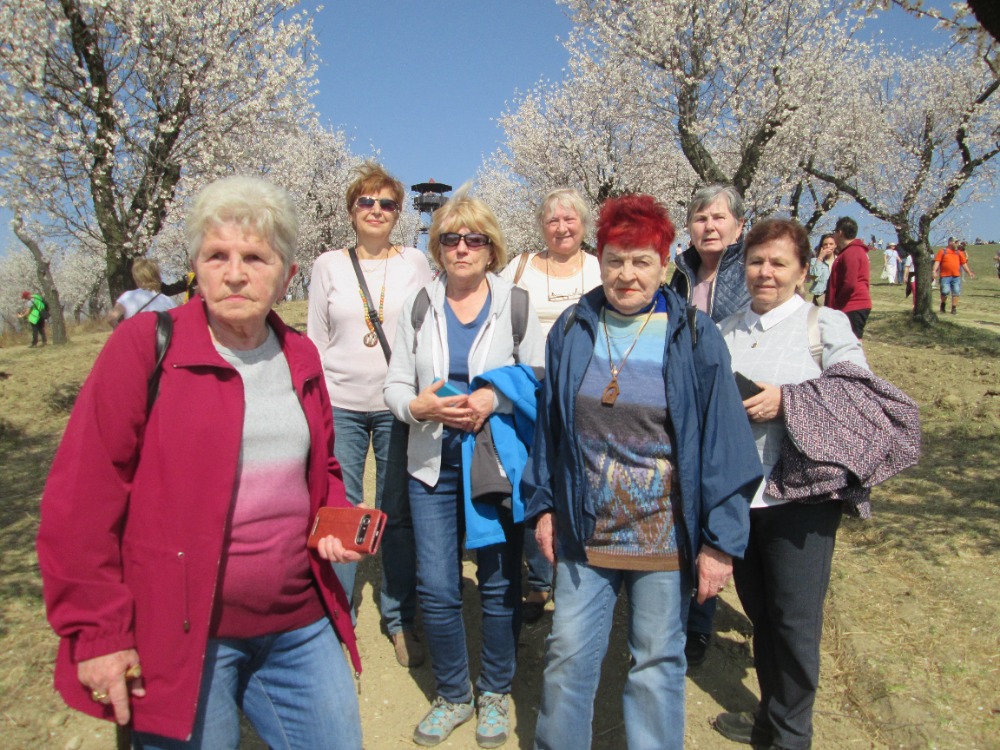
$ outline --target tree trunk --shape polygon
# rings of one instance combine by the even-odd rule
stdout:
[[[37,279],[42,291],[42,296],[50,315],[49,321],[52,340],[54,344],[67,344],[67,339],[65,322],[58,292],[53,279],[49,261],[44,257],[38,244],[26,231],[21,217],[17,216],[13,224],[14,233],[27,248],[34,259],[36,269]]]
[[[929,242],[926,236],[915,238],[907,226],[896,226],[897,238],[899,243],[913,259],[916,278],[916,287],[912,321],[925,326],[931,326],[937,322],[937,316],[934,310],[931,285],[931,277],[933,262],[930,252]]]

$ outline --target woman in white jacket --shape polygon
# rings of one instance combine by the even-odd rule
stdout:
[[[444,272],[403,305],[384,392],[386,403],[395,416],[410,425],[408,456],[409,487],[418,561],[418,593],[436,681],[437,698],[414,732],[414,741],[425,746],[435,746],[474,714],[461,599],[461,548],[467,512],[489,517],[502,527],[504,541],[476,549],[479,587],[483,607],[481,669],[477,682],[477,743],[483,748],[503,745],[509,733],[508,708],[520,620],[520,564],[523,532],[507,507],[466,503],[462,486],[461,444],[464,434],[478,431],[494,410],[509,411],[511,404],[488,388],[468,389],[474,376],[516,363],[511,318],[511,285],[493,273],[507,262],[507,248],[495,217],[483,202],[469,197],[461,188],[452,200],[436,212],[429,233],[429,252]],[[517,361],[541,368],[544,357],[544,339],[531,306]]]

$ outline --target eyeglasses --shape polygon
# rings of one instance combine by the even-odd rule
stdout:
[[[447,247],[457,247],[460,242],[464,240],[467,247],[473,249],[491,245],[492,241],[487,235],[480,233],[472,233],[462,234],[450,232],[441,234],[439,238],[440,245]]]
[[[392,199],[386,198],[378,198],[370,196],[361,196],[356,199],[355,204],[356,207],[368,210],[372,210],[377,202],[382,211],[389,213],[393,213],[398,212],[400,207],[398,202]]]

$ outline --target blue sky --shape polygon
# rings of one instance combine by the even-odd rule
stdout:
[[[484,157],[498,147],[503,136],[495,121],[517,97],[541,79],[560,80],[569,56],[561,41],[567,37],[571,26],[565,9],[553,0],[384,0],[380,3],[353,3],[328,1],[315,20],[320,59],[317,104],[323,121],[347,132],[355,152],[367,155],[377,148],[380,161],[407,185],[433,178],[457,187],[474,176]],[[992,200],[962,211],[953,218],[960,234],[969,238],[1000,238],[1000,195],[994,194]],[[875,27],[905,44],[940,44],[945,36],[932,33],[933,24],[894,10]],[[834,211],[858,218],[863,234],[895,239],[892,232],[856,206],[840,206]],[[7,212],[0,212],[0,253],[15,240],[7,227]],[[307,0],[303,6],[312,11],[323,2]]]
[[[484,158],[499,146],[503,134],[495,122],[508,105],[542,78],[560,80],[569,55],[562,43],[572,28],[565,9],[553,0],[385,0],[381,3],[328,3],[314,21],[320,45],[319,92],[317,104],[325,122],[343,130],[352,138],[354,151],[364,154],[377,147],[380,161],[407,185],[433,178],[457,187],[473,176]],[[942,43],[944,34],[932,34],[933,25],[896,10],[878,23],[885,39],[890,35],[904,44]],[[1000,195],[955,217],[960,233],[966,237],[1000,238]],[[873,221],[859,207],[843,205],[834,211],[856,216],[864,233],[895,239],[894,232],[879,222]],[[311,9],[322,3],[309,1],[304,5]]]

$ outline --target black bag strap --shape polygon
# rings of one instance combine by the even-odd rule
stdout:
[[[519,348],[526,332],[529,309],[529,294],[524,288],[514,287],[511,291],[511,321],[513,337],[513,354],[515,363],[520,363]]]
[[[358,280],[360,289],[368,312],[368,318],[372,325],[377,336],[385,357],[387,364],[390,360],[391,354],[391,350],[380,321],[373,305],[370,293],[361,268],[355,248],[349,248],[348,253]]]
[[[141,312],[158,297],[161,296],[162,292],[158,292],[152,297],[137,310],[135,314],[137,314]]]
[[[170,343],[172,335],[172,319],[167,311],[156,311],[157,319],[155,334],[155,340],[156,362],[153,370],[148,379],[147,388],[147,417],[157,397],[160,378],[162,371],[161,367]]]

